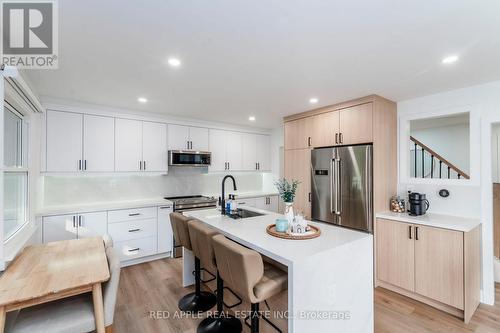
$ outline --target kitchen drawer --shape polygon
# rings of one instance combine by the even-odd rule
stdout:
[[[114,248],[115,247],[119,253],[121,261],[124,261],[138,258],[153,255],[157,253],[157,236],[152,237],[142,238],[138,239],[123,241],[115,242]]]
[[[236,201],[239,207],[240,205],[245,206],[256,207],[256,199],[254,198],[248,198],[244,199],[236,199]]]
[[[114,241],[122,241],[155,236],[157,235],[157,221],[156,217],[151,219],[139,220],[127,221],[119,223],[113,223],[108,226],[108,232]]]
[[[112,223],[128,221],[137,220],[141,220],[153,218],[157,218],[157,211],[156,207],[148,207],[146,208],[128,209],[109,211],[108,214],[108,223]]]

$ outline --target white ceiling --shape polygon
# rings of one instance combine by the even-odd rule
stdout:
[[[396,101],[489,81],[500,79],[500,0],[435,0],[431,1],[349,0],[342,1],[294,0],[162,0],[64,0],[59,2],[60,12],[59,45],[59,70],[26,71],[28,78],[40,95],[199,119],[268,128],[280,125],[281,117],[312,108],[308,101],[310,97],[318,97],[320,106],[375,93]],[[460,55],[459,63],[443,66],[440,60],[451,53]],[[168,56],[177,56],[183,65],[175,70],[166,64]],[[137,102],[139,95],[149,99],[145,106]],[[252,125],[248,120],[248,115],[256,115],[257,121]]]

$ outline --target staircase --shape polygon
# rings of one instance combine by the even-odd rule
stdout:
[[[430,148],[412,136],[410,138],[412,145],[410,150],[412,155],[412,175],[416,178],[454,179],[470,179],[470,176],[450,162]]]

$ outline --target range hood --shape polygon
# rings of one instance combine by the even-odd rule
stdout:
[[[169,162],[169,166],[178,166],[201,167],[210,166],[211,162],[211,153],[202,151],[182,150],[169,150],[169,156],[168,160]]]

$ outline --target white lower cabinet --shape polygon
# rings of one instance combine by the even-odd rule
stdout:
[[[257,208],[274,212],[278,213],[278,196],[264,196],[266,197],[262,197],[256,198],[256,208]]]
[[[136,239],[114,242],[114,247],[118,250],[121,261],[125,261],[135,259],[152,255],[157,254],[157,239],[156,235],[151,237]]]
[[[125,262],[135,259],[143,258],[145,262],[149,256],[172,253],[173,243],[173,234],[169,215],[172,211],[172,205],[168,205],[115,210],[100,212],[78,213],[53,216],[46,216],[42,218],[42,237],[44,243],[55,241],[76,239],[88,237],[101,236],[108,233],[114,241],[114,246],[120,253],[121,261]],[[127,264],[137,263],[136,260]]]
[[[158,252],[160,253],[169,252],[173,253],[173,233],[170,219],[170,215],[173,211],[173,207],[170,205],[166,205],[158,207]]]

